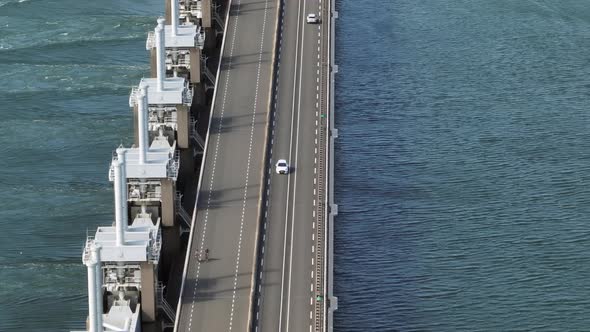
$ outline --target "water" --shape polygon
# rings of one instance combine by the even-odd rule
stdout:
[[[84,2],[69,0],[0,0],[0,134],[2,138],[0,148],[0,266],[0,331],[65,331],[83,328],[87,310],[85,269],[80,259],[87,230],[94,231],[98,225],[108,224],[113,218],[112,190],[107,177],[107,169],[112,150],[122,142],[129,144],[132,138],[132,122],[128,102],[129,91],[149,69],[145,40],[147,31],[154,27],[156,16],[163,11],[163,0],[108,0]]]
[[[453,1],[375,0],[369,3],[361,1],[338,1],[337,58],[340,70],[337,87],[337,125],[340,135],[337,150],[337,200],[340,207],[335,232],[335,290],[340,300],[335,322],[336,331],[586,331],[590,325],[590,229],[587,222],[590,211],[590,114],[587,107],[590,67],[590,8],[586,1],[460,0]]]
[[[367,1],[339,1],[337,123],[340,133],[337,149],[337,198],[340,208],[336,231],[336,292],[340,300],[335,323],[337,331],[584,331],[590,326],[590,241],[586,218],[590,213],[590,117],[585,107],[589,86],[590,8],[584,0],[464,0],[448,1],[375,0]],[[0,150],[0,331],[64,331],[81,328],[86,314],[86,274],[80,258],[86,231],[111,222],[113,195],[106,174],[111,151],[121,142],[128,144],[132,137],[131,115],[127,105],[128,91],[149,70],[144,37],[164,8],[161,0],[107,0],[82,3],[70,0],[0,0],[0,131],[2,135]]]

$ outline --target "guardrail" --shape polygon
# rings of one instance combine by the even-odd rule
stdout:
[[[334,142],[338,135],[338,131],[334,126],[335,107],[334,102],[335,75],[338,71],[338,67],[335,63],[335,21],[338,17],[338,13],[335,9],[335,0],[328,0],[329,17],[330,19],[328,26],[328,55],[329,71],[327,96],[328,123],[329,137],[326,143],[328,147],[327,187],[328,209],[327,214],[328,218],[327,223],[326,236],[328,245],[326,254],[329,258],[325,277],[326,279],[326,289],[327,295],[326,302],[327,318],[326,320],[328,332],[333,332],[333,313],[338,307],[338,298],[333,295],[333,283],[334,285],[333,270],[334,262],[333,260],[334,218],[338,213],[338,206],[334,202]]]
[[[329,132],[329,120],[328,116],[329,106],[328,91],[330,70],[328,53],[330,49],[330,44],[322,46],[320,57],[321,64],[320,71],[320,118],[318,150],[318,179],[317,184],[318,194],[316,238],[315,267],[315,283],[314,326],[316,332],[324,331],[326,327],[325,315],[326,311],[326,263],[328,258],[326,254],[326,229],[326,221],[328,214],[327,188],[328,170],[327,166],[329,153],[327,139]],[[323,23],[325,17],[331,18],[329,6],[323,5],[320,14]],[[330,20],[327,25],[329,32]]]
[[[334,176],[334,139],[338,136],[337,131],[334,127],[334,75],[337,71],[337,67],[334,63],[335,32],[333,28],[337,17],[334,0],[328,0],[327,5],[322,7],[320,17],[327,17],[327,36],[328,40],[327,47],[321,51],[320,102],[319,155],[318,186],[317,227],[316,231],[317,245],[316,255],[315,284],[316,299],[314,307],[315,313],[315,331],[333,330],[333,311],[337,309],[337,298],[333,296],[333,225],[334,217],[337,213],[337,206],[334,202],[333,196]]]
[[[176,314],[173,309],[166,300],[164,296],[164,291],[165,287],[160,281],[156,286],[156,294],[157,308],[158,308],[163,311],[170,321],[174,322],[176,319]]]

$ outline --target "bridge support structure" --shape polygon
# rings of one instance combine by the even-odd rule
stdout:
[[[166,300],[165,290],[173,260],[181,255],[181,235],[191,223],[192,213],[187,207],[193,203],[188,195],[183,203],[182,192],[194,194],[195,164],[202,158],[208,114],[201,114],[200,108],[205,109],[208,102],[206,84],[215,84],[215,75],[206,67],[207,51],[215,57],[216,34],[211,32],[210,48],[206,48],[205,30],[213,30],[215,19],[213,0],[168,0],[168,26],[159,18],[157,28],[147,36],[146,48],[150,51],[152,78],[144,78],[132,91],[129,99],[134,121],[134,145],[128,148],[120,147],[113,153],[108,175],[114,186],[115,198],[115,222],[110,226],[99,226],[94,235],[87,238],[82,257],[89,272],[88,279],[89,312],[86,331],[141,331],[142,327],[159,332],[164,327],[173,325],[176,314],[174,309]],[[163,250],[162,231],[169,237],[175,237]],[[194,107],[193,100],[197,100],[199,108]],[[179,183],[179,176],[185,181]]]

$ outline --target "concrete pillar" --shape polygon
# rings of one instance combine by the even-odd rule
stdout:
[[[87,270],[87,276],[88,298],[88,332],[97,332],[97,305],[96,296],[97,292],[96,285],[96,278],[95,269],[96,263],[91,257],[90,261],[86,262]]]
[[[164,19],[165,17],[165,22],[166,24],[170,24],[171,20],[171,0],[165,0],[165,14]]]
[[[174,226],[175,224],[176,207],[175,203],[176,193],[176,185],[172,179],[163,179],[161,189],[162,194],[161,203],[162,216],[161,223],[162,221],[162,226],[167,227]]]
[[[148,116],[149,111],[148,108],[147,93],[147,89],[144,85],[140,88],[140,92],[137,99],[138,111],[138,130],[139,152],[139,163],[144,165],[147,161],[147,152],[149,147]]]
[[[125,199],[126,201],[126,195],[124,195],[122,188],[123,188],[122,183],[123,179],[122,178],[122,170],[125,166],[124,161],[120,160],[113,160],[114,176],[114,190],[115,218],[116,240],[116,246],[125,246],[125,231],[127,220],[127,211],[123,211],[123,205],[122,201]]]
[[[103,300],[102,283],[103,285],[101,262],[101,253],[100,255],[101,248],[98,244],[95,247],[96,252],[94,253],[97,264],[96,263],[95,271],[96,277],[95,277],[97,293],[96,296],[96,300],[97,318],[96,322],[98,331],[103,332]]]
[[[191,132],[190,123],[190,115],[188,107],[183,105],[177,105],[177,144],[180,149],[187,149],[190,145],[190,130]]]
[[[90,258],[85,263],[87,267],[88,295],[88,305],[89,309],[88,328],[88,332],[102,332],[102,277],[100,257],[100,246],[93,245],[90,249]]]
[[[190,79],[192,83],[200,83],[201,81],[201,49],[197,48],[191,48],[190,51]]]
[[[150,77],[152,78],[156,78],[157,76],[157,51],[155,47],[151,49],[150,50]]]
[[[139,133],[138,128],[138,121],[139,123],[138,116],[138,106],[136,102],[132,109],[133,114],[133,118],[134,136],[134,145],[137,146],[139,145],[139,141],[138,137]]]
[[[202,5],[201,10],[202,8],[202,20],[201,18],[202,27],[207,28],[208,28],[212,27],[212,7],[211,0],[202,0],[201,5]]]
[[[156,299],[156,276],[155,265],[145,262],[140,263],[141,283],[141,300],[142,318],[142,322],[154,322],[156,319],[157,306]]]
[[[178,0],[171,0],[171,10],[170,8],[171,14],[170,24],[171,26],[171,36],[176,38],[177,34],[178,21],[179,11],[179,7]]]
[[[157,74],[157,90],[161,92],[164,88],[163,86],[164,84],[166,68],[165,67],[166,56],[165,51],[165,35],[164,30],[163,19],[158,19],[158,25],[155,29],[155,37],[157,52],[156,56],[157,60]]]
[[[121,183],[122,197],[121,206],[123,214],[124,219],[123,220],[123,227],[125,231],[127,231],[129,211],[128,210],[128,191],[126,171],[125,165],[126,161],[126,150],[122,148],[118,148],[116,151],[119,160],[123,163],[123,167],[121,169],[121,179],[122,179]]]

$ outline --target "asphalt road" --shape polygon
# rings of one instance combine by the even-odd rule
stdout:
[[[175,331],[247,331],[254,258],[254,248],[259,216],[259,205],[267,116],[269,105],[273,47],[277,10],[277,0],[232,0],[223,52],[218,85],[216,92],[200,188],[197,201],[197,211],[191,234],[177,319]],[[203,259],[205,249],[209,249],[209,261],[199,261],[199,254]]]
[[[327,51],[327,31],[328,17],[322,17],[321,24],[308,24],[304,21],[308,13],[320,13],[321,0],[284,0],[283,5],[283,20],[279,28],[281,32],[276,103],[271,140],[271,165],[279,159],[287,159],[293,169],[289,175],[276,175],[273,168],[268,187],[270,191],[262,243],[264,249],[261,260],[261,289],[258,294],[257,331],[312,331],[314,323],[313,306],[316,300],[314,280],[317,220],[319,161],[318,157],[320,140],[318,131],[325,122],[321,117],[321,98],[325,91],[327,69],[320,59],[320,54]],[[327,13],[326,8],[321,7],[321,13]]]

